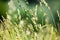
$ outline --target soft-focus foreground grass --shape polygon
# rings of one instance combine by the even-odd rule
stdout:
[[[7,14],[9,19],[6,19],[6,20],[4,19],[4,23],[2,22],[2,23],[0,23],[0,40],[60,40],[60,35],[55,27],[54,28],[52,24],[48,24],[48,22],[45,25],[41,26],[41,24],[34,24],[35,25],[35,27],[37,29],[37,32],[34,31],[33,26],[31,23],[28,22],[30,20],[28,18],[21,20],[21,15],[19,14],[20,12],[23,13],[24,11],[27,11],[27,13],[30,13],[32,16],[33,12],[30,10],[29,12],[27,10],[25,10],[22,8],[22,10],[21,11],[18,9],[12,12],[11,16],[10,14]],[[31,21],[35,23],[35,22],[34,22],[35,21],[35,19],[31,19],[34,20],[34,21]],[[36,11],[35,12],[36,13]],[[23,11],[22,10],[23,10]],[[21,11],[22,11],[22,12]],[[42,11],[43,12],[43,11]],[[11,12],[10,13],[11,13]],[[29,16],[29,15],[28,15]],[[10,18],[9,17],[10,17]],[[31,17],[32,18],[32,17]]]
[[[12,24],[11,21],[7,20],[5,20],[5,22],[1,24],[0,25],[1,26],[0,29],[0,40],[60,40],[60,36],[55,30],[54,32],[55,28],[53,28],[53,26],[49,24],[43,25],[45,26],[37,25],[36,25],[38,32],[34,32],[31,24],[27,26],[22,19],[21,22],[18,26],[17,24],[15,25]]]
[[[0,29],[0,40],[60,40],[60,35],[56,33],[58,32],[54,31],[56,29],[54,28],[53,27],[53,26],[49,24],[43,25],[45,26],[37,25],[36,25],[38,32],[34,32],[31,24],[27,26],[22,19],[21,22],[18,26],[17,24],[15,25],[12,24],[9,20],[5,20],[5,22],[1,24],[0,25],[1,26]]]

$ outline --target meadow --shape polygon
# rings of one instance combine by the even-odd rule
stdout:
[[[49,4],[44,1],[42,1],[41,0],[40,5],[34,5],[30,7],[30,5],[28,5],[27,1],[25,4],[24,0],[22,1],[23,0],[16,1],[18,0],[12,0],[14,1],[10,0],[12,1],[9,3],[9,9],[7,13],[7,19],[4,19],[4,22],[0,23],[0,27],[1,25],[0,30],[0,40],[60,40],[60,31],[59,26],[55,27],[56,24],[54,18],[53,19],[53,14],[51,13],[53,13],[48,5],[46,4]],[[57,9],[58,18],[60,19],[59,9],[58,11]],[[52,23],[50,25],[50,23],[52,19]],[[40,14],[39,15],[39,13],[40,13]],[[50,19],[49,20],[49,18],[50,18]],[[57,30],[57,28],[58,28],[58,29]]]

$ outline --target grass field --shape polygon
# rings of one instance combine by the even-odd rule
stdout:
[[[0,23],[0,40],[60,40],[60,34],[59,31],[56,29],[56,27],[53,26],[53,24],[49,24],[48,18],[45,20],[46,22],[45,25],[39,24],[35,21],[39,19],[36,16],[37,15],[37,6],[33,8],[33,10],[29,9],[25,7],[19,7],[19,5],[17,5],[16,0],[14,4],[16,4],[16,6],[13,6],[15,9],[12,10],[12,8],[9,9],[7,13],[7,19],[4,19],[4,22]],[[41,13],[45,13],[45,10],[50,10],[48,6],[47,9],[45,8],[45,6],[42,7],[43,10],[42,11]],[[50,11],[47,12],[46,13],[49,13]],[[43,14],[45,16],[46,14]],[[25,16],[28,15],[28,17]],[[24,15],[23,13],[25,13]],[[32,19],[32,22],[31,22]],[[26,5],[25,5],[26,6]],[[15,7],[16,7],[16,8]],[[45,8],[45,9],[44,9]],[[34,11],[33,11],[34,10]],[[22,13],[22,14],[21,13]],[[33,15],[33,16],[32,16]],[[60,16],[59,16],[60,17]],[[44,22],[43,23],[44,23]]]

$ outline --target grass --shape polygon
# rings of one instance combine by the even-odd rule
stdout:
[[[33,27],[30,23],[27,27],[27,25],[23,23],[16,25],[18,24],[14,25],[12,24],[10,20],[7,21],[6,19],[5,22],[1,24],[0,25],[1,26],[0,29],[0,40],[60,40],[60,36],[55,30],[55,29],[52,25],[48,24],[42,26],[39,24],[40,25],[36,25],[38,32],[34,32],[32,27]],[[22,20],[21,19],[21,21],[22,21]]]
[[[4,19],[4,22],[0,23],[0,40],[60,40],[60,35],[56,28],[54,27],[53,24],[49,24],[48,18],[45,20],[46,21],[46,24],[45,25],[39,24],[36,23],[36,20],[38,20],[38,18],[37,18],[37,5],[35,9],[33,9],[35,12],[32,11],[31,9],[30,10],[25,9],[22,6],[21,9],[18,9],[18,8],[10,14],[7,14],[8,15],[8,19]],[[45,13],[45,11],[44,10],[48,10],[48,9],[43,9],[41,13]],[[36,31],[34,31],[35,28],[37,30],[37,32]],[[21,14],[21,13],[26,13],[26,14]],[[29,17],[26,17],[26,15]],[[46,15],[46,14],[43,14]],[[32,19],[32,22],[31,22]],[[47,13],[49,13],[47,12]],[[33,26],[34,25],[34,27]],[[36,27],[34,28],[34,27]],[[12,10],[11,10],[12,11]],[[9,18],[10,17],[10,18]],[[26,18],[25,17],[26,17]],[[25,19],[24,18],[25,18]],[[44,23],[44,22],[43,22]]]

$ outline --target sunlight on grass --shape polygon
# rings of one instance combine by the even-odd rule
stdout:
[[[8,14],[7,14],[7,19],[4,19],[4,22],[2,22],[0,23],[0,40],[60,40],[60,33],[58,32],[57,29],[53,26],[53,24],[49,24],[49,22],[50,21],[49,18],[51,18],[50,16],[52,16],[52,13],[51,14],[49,14],[50,11],[51,10],[50,7],[48,6],[48,3],[45,2],[45,1],[42,1],[40,2],[41,5],[38,7],[38,5],[35,6],[33,9],[26,8],[27,6],[25,5],[26,6],[25,8],[20,6],[18,3],[17,4],[15,3],[16,4],[16,8],[12,10],[10,9],[8,10],[8,12],[7,12]],[[42,19],[42,21],[41,21],[42,23],[39,24],[37,23],[37,20],[39,20]],[[41,18],[38,19],[38,16],[37,15],[40,15],[38,13],[41,13],[41,15],[39,17],[41,16]],[[59,14],[59,11],[57,11],[58,15],[60,19],[60,14]],[[43,20],[44,17],[47,17]],[[45,21],[45,25],[43,21]],[[43,4],[45,4],[43,5]],[[53,20],[54,21],[54,19]],[[17,2],[17,1],[16,1]],[[18,4],[18,5],[17,5]],[[40,8],[40,9],[39,8]],[[39,9],[39,10],[38,9]],[[48,15],[48,16],[47,15]],[[43,25],[44,24],[44,25]]]

